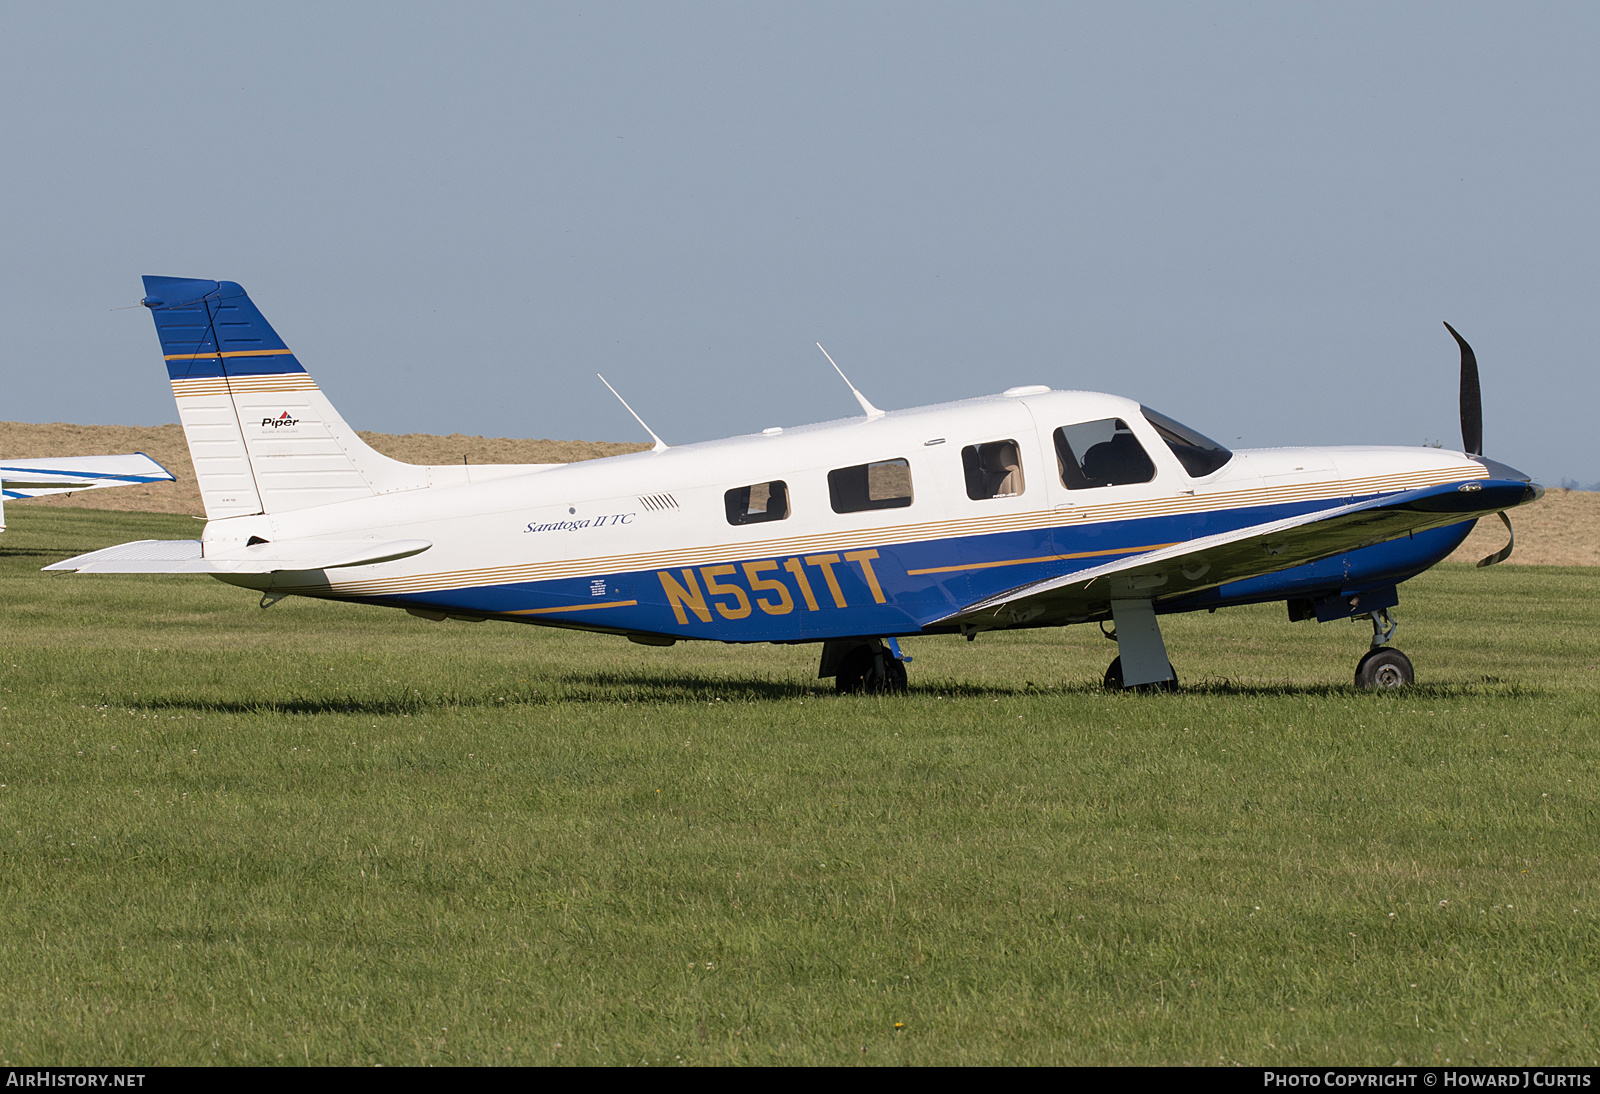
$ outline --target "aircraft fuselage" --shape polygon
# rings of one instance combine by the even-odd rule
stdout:
[[[995,396],[512,474],[494,468],[460,470],[462,481],[271,514],[212,520],[203,535],[207,553],[258,540],[426,539],[432,549],[399,561],[329,571],[222,576],[249,589],[394,605],[428,617],[491,618],[653,637],[741,642],[809,641],[857,635],[905,636],[960,628],[938,622],[964,606],[1032,583],[1190,540],[1422,487],[1489,477],[1483,464],[1456,452],[1430,448],[1348,447],[1241,450],[1216,471],[1193,476],[1132,399],[1096,393],[1031,389],[1025,394]],[[1158,613],[1303,597],[1347,596],[1405,580],[1449,555],[1472,527],[1469,520],[1169,601],[1151,589]],[[1120,423],[1149,460],[1147,481],[1089,480],[1066,464],[1058,429],[1094,421]],[[750,523],[735,523],[738,491],[779,483],[787,516],[758,511]],[[1015,619],[1006,626],[1043,626],[1105,617],[1091,608],[1072,618]],[[298,423],[272,427],[273,444],[293,446]],[[1002,463],[992,471],[975,465],[998,452]]]

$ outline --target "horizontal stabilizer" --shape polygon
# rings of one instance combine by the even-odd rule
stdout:
[[[64,458],[42,457],[0,461],[0,486],[6,499],[16,500],[54,494],[135,484],[174,481],[174,476],[152,458],[141,453]]]
[[[181,568],[184,564],[201,561],[203,543],[199,540],[164,541],[143,540],[123,544],[78,556],[43,568],[48,571],[62,570],[95,572],[96,563],[106,568],[98,572],[149,573],[189,572]]]
[[[132,542],[77,556],[49,566],[44,570],[89,573],[265,574],[324,570],[377,564],[417,555],[433,546],[429,540],[361,541],[297,540],[266,542],[244,547],[215,548],[208,554],[200,540],[168,541],[146,540]]]

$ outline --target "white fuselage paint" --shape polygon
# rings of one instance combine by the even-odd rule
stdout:
[[[1034,528],[1083,526],[1146,517],[1368,496],[1487,476],[1483,466],[1460,453],[1430,448],[1376,447],[1296,448],[1241,450],[1220,472],[1191,479],[1131,399],[1090,392],[1053,391],[1015,396],[993,396],[896,412],[875,419],[855,418],[573,464],[480,470],[489,480],[446,485],[430,474],[417,487],[283,512],[213,519],[202,534],[207,550],[237,547],[248,539],[429,540],[434,547],[409,559],[327,572],[325,583],[307,585],[307,574],[228,576],[230,583],[326,596],[383,596],[873,546]],[[1062,485],[1051,437],[1057,426],[1119,417],[1129,425],[1157,468],[1151,482],[1071,491]],[[833,469],[898,457],[910,463],[914,500],[907,508],[840,514],[831,511],[827,475]],[[972,501],[965,492],[961,448],[994,440],[1016,440],[1021,448],[1024,490],[1015,496]],[[792,516],[781,521],[732,527],[725,518],[725,491],[777,479],[788,483]],[[286,441],[293,425],[274,431]]]

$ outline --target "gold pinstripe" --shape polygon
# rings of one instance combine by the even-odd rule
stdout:
[[[638,600],[580,604],[563,606],[512,610],[497,613],[507,615],[526,615],[559,613],[631,606],[637,606]]]
[[[190,354],[179,354],[165,355],[163,360],[193,360],[219,358],[254,357],[288,355],[293,355],[291,350],[286,348],[272,350],[207,352]]]
[[[1017,565],[1083,558],[1103,557],[1113,555],[1141,553],[1178,545],[1173,542],[1095,551],[1057,554],[1028,558],[1003,560],[907,570],[907,576],[989,569]]]
[[[1170,496],[1134,502],[1034,511],[1007,517],[962,519],[824,533],[757,542],[691,546],[674,550],[514,565],[294,587],[332,591],[349,596],[393,595],[581,577],[596,574],[704,565],[748,559],[920,542],[948,538],[1067,525],[1086,525],[1114,521],[1403,491],[1471,478],[1488,478],[1488,470],[1478,466],[1473,474],[1452,468],[1195,495]],[[1105,552],[1119,554],[1155,548],[1136,547]],[[980,562],[957,569],[984,568]],[[1092,557],[1063,555],[1045,558]]]
[[[178,398],[256,393],[265,393],[319,390],[315,382],[306,373],[293,373],[240,377],[219,377],[181,378],[170,380],[174,395]]]

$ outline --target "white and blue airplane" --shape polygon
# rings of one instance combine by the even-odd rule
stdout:
[[[209,519],[199,540],[135,542],[79,556],[46,568],[91,573],[200,573],[261,592],[263,607],[291,594],[401,608],[428,620],[501,620],[617,634],[650,646],[691,640],[822,644],[820,673],[843,691],[903,689],[906,675],[898,637],[1111,621],[1119,654],[1106,673],[1107,687],[1168,687],[1176,682],[1158,625],[1163,614],[1284,600],[1292,619],[1372,617],[1374,641],[1356,669],[1357,685],[1396,687],[1413,682],[1411,662],[1390,644],[1398,585],[1447,557],[1485,515],[1536,500],[1544,491],[1519,472],[1483,457],[1476,361],[1461,337],[1463,452],[1393,446],[1230,450],[1169,417],[1119,396],[1032,386],[940,405],[884,413],[853,388],[863,416],[706,442],[563,465],[414,466],[382,456],[359,439],[237,283],[146,276],[145,287]]]
[[[60,458],[53,457],[25,458],[0,462],[0,532],[5,529],[4,502],[30,499],[47,495],[174,480],[174,476],[157,462],[143,453]]]

